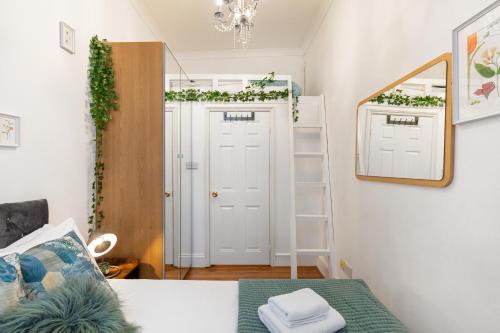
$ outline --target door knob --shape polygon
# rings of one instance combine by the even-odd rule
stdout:
[[[168,198],[172,197],[171,196],[171,193],[169,192],[165,192],[165,196]]]
[[[217,198],[219,194],[217,193],[219,192],[212,192],[212,194],[211,194],[213,198]]]

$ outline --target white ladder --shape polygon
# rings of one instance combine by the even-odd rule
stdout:
[[[298,275],[297,269],[298,263],[298,256],[308,256],[327,257],[328,273],[328,278],[334,278],[335,271],[334,238],[332,208],[332,200],[329,161],[329,155],[327,137],[326,113],[324,100],[324,96],[307,96],[299,97],[298,107],[299,113],[299,120],[296,124],[291,118],[290,130],[291,154],[290,158],[291,164],[291,168],[290,172],[291,178],[291,194],[290,253],[291,279],[297,279]],[[325,235],[327,239],[323,241],[327,248],[297,248],[297,225],[301,223],[317,223],[324,224]],[[303,214],[296,211],[296,194],[308,187],[318,187],[322,189],[323,205],[323,210],[314,214]],[[311,182],[305,181],[297,181],[295,169],[297,159],[306,159],[321,159],[321,170],[322,176],[320,181]],[[296,151],[296,136],[301,129],[306,129],[319,132],[319,151]],[[305,115],[311,115],[311,112],[316,112],[317,115],[315,120],[301,120],[301,117],[306,118],[312,118]]]

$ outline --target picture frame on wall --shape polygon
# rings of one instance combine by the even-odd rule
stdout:
[[[0,147],[12,147],[14,148],[20,146],[20,117],[12,115],[0,113]]]
[[[59,25],[60,25],[59,34],[60,32],[60,47],[65,50],[69,53],[71,54],[75,54],[75,30],[70,26],[66,23],[61,21]]]
[[[490,117],[500,114],[500,1],[495,1],[494,3],[453,30],[453,76],[454,80],[453,91],[453,123],[457,124]]]

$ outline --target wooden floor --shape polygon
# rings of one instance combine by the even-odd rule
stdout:
[[[178,268],[172,265],[166,265],[165,270],[165,279],[176,280],[180,280],[185,279],[186,276],[190,269],[191,268]]]
[[[237,265],[217,265],[206,268],[191,268],[184,277],[185,280],[222,280],[257,279],[290,279],[290,267],[277,267],[253,265],[235,266]],[[298,267],[298,277],[304,279],[323,279],[324,277],[318,269],[317,267]],[[168,265],[166,268],[167,272],[166,276],[171,278],[178,279],[180,275],[180,270]]]

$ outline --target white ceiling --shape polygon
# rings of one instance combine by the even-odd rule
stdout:
[[[136,5],[146,20],[151,21],[152,29],[176,52],[188,52],[226,50],[233,48],[233,32],[222,33],[215,30],[213,23],[213,14],[215,10],[215,0],[135,0]],[[256,49],[277,48],[304,48],[319,26],[332,0],[261,0],[255,22],[252,41],[248,48]]]

